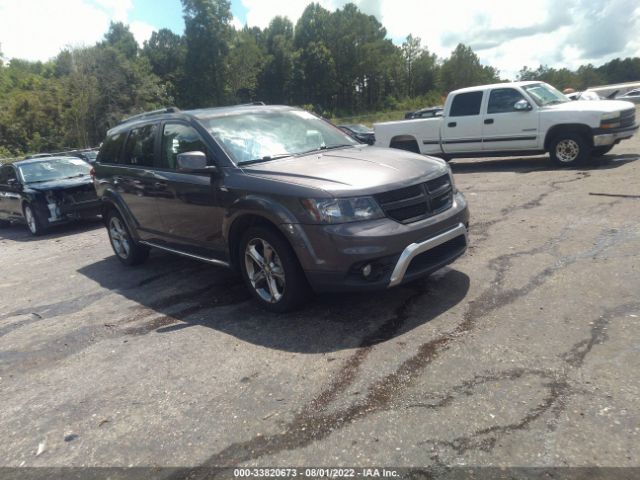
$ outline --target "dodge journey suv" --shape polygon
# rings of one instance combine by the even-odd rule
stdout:
[[[456,189],[450,169],[444,161],[394,149],[377,148],[360,144],[331,124],[303,110],[282,106],[251,105],[186,111],[170,108],[131,117],[109,131],[96,160],[94,182],[100,198],[111,244],[118,259],[128,266],[145,262],[151,247],[239,270],[249,290],[262,305],[275,312],[295,308],[312,291],[364,291],[392,287],[429,274],[452,262],[466,251],[469,214],[464,196]]]

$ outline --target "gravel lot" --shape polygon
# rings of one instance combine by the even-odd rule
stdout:
[[[101,223],[71,225],[34,240],[22,226],[0,231],[0,464],[6,466],[183,466],[218,465],[303,466],[425,466],[454,465],[533,466],[640,466],[640,139],[639,135],[581,170],[553,170],[547,157],[452,161],[458,187],[467,195],[472,213],[471,246],[466,256],[424,281],[372,295],[323,295],[292,315],[265,314],[251,300],[237,276],[211,266],[154,251],[147,264],[130,270],[115,260]]]

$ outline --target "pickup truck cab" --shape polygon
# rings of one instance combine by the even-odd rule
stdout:
[[[445,103],[443,117],[417,120],[378,123],[374,125],[376,146],[397,148],[424,154],[438,156],[446,160],[457,157],[479,157],[550,154],[551,161],[560,166],[578,165],[593,155],[604,155],[622,140],[632,137],[637,130],[635,104],[622,101],[574,102],[551,86],[542,82],[514,82],[473,87],[457,90],[449,94]]]

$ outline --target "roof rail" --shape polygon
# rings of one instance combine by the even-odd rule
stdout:
[[[121,123],[124,123],[144,118],[161,114],[166,113],[176,113],[181,111],[176,107],[166,107],[161,109],[145,112],[122,119]]]

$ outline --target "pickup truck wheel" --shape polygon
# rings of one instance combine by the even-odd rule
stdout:
[[[144,263],[148,257],[150,251],[147,247],[137,244],[132,238],[124,221],[117,211],[111,210],[108,215],[107,228],[111,245],[118,259],[125,265],[131,266]]]
[[[556,165],[564,167],[579,165],[588,159],[591,153],[591,148],[584,137],[577,133],[569,132],[565,134],[561,134],[555,138],[551,145],[550,152],[551,159]]]
[[[275,312],[286,312],[294,309],[307,299],[309,293],[309,289],[305,276],[291,247],[279,234],[266,227],[257,226],[247,230],[243,236],[241,241],[239,262],[245,283],[252,294],[265,309]]]
[[[602,156],[606,154],[610,151],[611,151],[614,146],[615,145],[611,145],[607,146],[602,146],[593,148],[592,153],[592,155],[597,157]]]
[[[44,234],[46,230],[46,219],[44,222],[43,220],[38,212],[29,204],[25,204],[23,207],[23,214],[28,228],[30,232],[33,236],[40,236]]]

